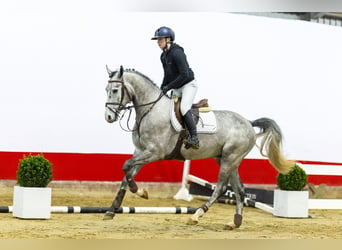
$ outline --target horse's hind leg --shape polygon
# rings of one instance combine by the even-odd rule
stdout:
[[[201,207],[197,209],[194,215],[188,220],[188,224],[190,225],[194,225],[198,223],[200,217],[202,217],[208,210],[212,205],[220,196],[226,192],[227,188],[228,181],[231,173],[234,170],[235,166],[234,168],[235,165],[228,164],[225,160],[221,159],[220,160],[220,169],[219,173],[218,182],[214,191],[208,201],[201,206]]]
[[[232,230],[232,229],[240,227],[242,223],[243,204],[245,195],[243,183],[241,181],[236,168],[232,173],[230,177],[230,183],[235,194],[236,202],[236,212],[234,217],[234,221],[225,226],[224,229]]]
[[[218,182],[214,191],[209,200],[196,210],[195,214],[189,219],[188,223],[193,225],[198,223],[200,217],[201,217],[207,212],[209,208],[219,197],[225,193],[227,189],[228,181],[233,182],[232,187],[237,199],[236,212],[234,219],[234,223],[230,225],[229,229],[233,229],[239,227],[242,222],[242,214],[243,204],[242,200],[244,197],[243,191],[243,187],[237,172],[237,169],[242,159],[241,157],[237,158],[233,156],[227,158],[226,160],[221,158],[220,163],[220,170],[219,175]],[[224,228],[228,229],[229,225]]]

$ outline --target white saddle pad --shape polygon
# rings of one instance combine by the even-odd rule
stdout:
[[[216,117],[213,111],[208,111],[210,112],[199,112],[199,120],[197,124],[197,133],[216,133],[217,131],[217,124]],[[171,123],[174,129],[178,132],[179,132],[184,129],[177,119],[176,115],[174,111],[174,101],[172,101],[171,110],[170,109],[171,115]]]

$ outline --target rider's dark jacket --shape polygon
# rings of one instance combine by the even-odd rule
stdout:
[[[161,87],[162,88],[166,86],[168,90],[171,89],[176,89],[181,87],[193,80],[194,80],[194,74],[189,65],[183,48],[177,44],[173,43],[170,48],[162,53],[160,58],[163,66],[164,72],[164,76],[163,81]]]

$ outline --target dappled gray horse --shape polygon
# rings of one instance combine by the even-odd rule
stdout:
[[[107,68],[109,79],[106,89],[107,93],[107,99],[105,111],[105,119],[110,123],[117,121],[120,117],[120,111],[134,109],[136,113],[136,119],[132,135],[135,148],[133,156],[124,163],[123,169],[125,176],[121,183],[120,188],[110,208],[106,213],[104,219],[112,219],[115,214],[115,209],[121,206],[127,187],[134,193],[143,198],[148,198],[147,191],[138,187],[134,179],[144,164],[165,159],[188,160],[215,158],[220,167],[216,188],[209,199],[201,206],[189,220],[188,224],[197,224],[199,219],[220,196],[226,192],[229,181],[236,196],[236,212],[233,222],[229,223],[224,228],[231,229],[241,226],[242,220],[244,189],[243,185],[238,174],[238,167],[243,159],[255,145],[258,136],[262,137],[260,148],[260,153],[268,158],[271,164],[280,172],[286,173],[295,163],[287,160],[281,153],[280,148],[282,140],[281,132],[277,124],[271,119],[263,118],[252,121],[247,120],[236,113],[228,111],[214,111],[217,122],[217,132],[213,134],[199,134],[200,146],[199,150],[185,149],[183,144],[179,143],[180,133],[173,128],[170,122],[170,110],[173,100],[162,94],[160,89],[146,76],[134,70],[124,70],[122,66],[119,70],[113,72]],[[260,133],[256,134],[253,127],[260,127]]]

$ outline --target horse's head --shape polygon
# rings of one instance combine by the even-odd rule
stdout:
[[[122,66],[121,66],[119,71],[111,71],[107,66],[107,71],[109,75],[108,83],[106,89],[107,95],[107,99],[105,113],[105,118],[107,122],[111,123],[117,121],[119,117],[121,110],[125,108],[125,105],[131,101],[131,96],[125,84],[123,76],[124,70]]]

